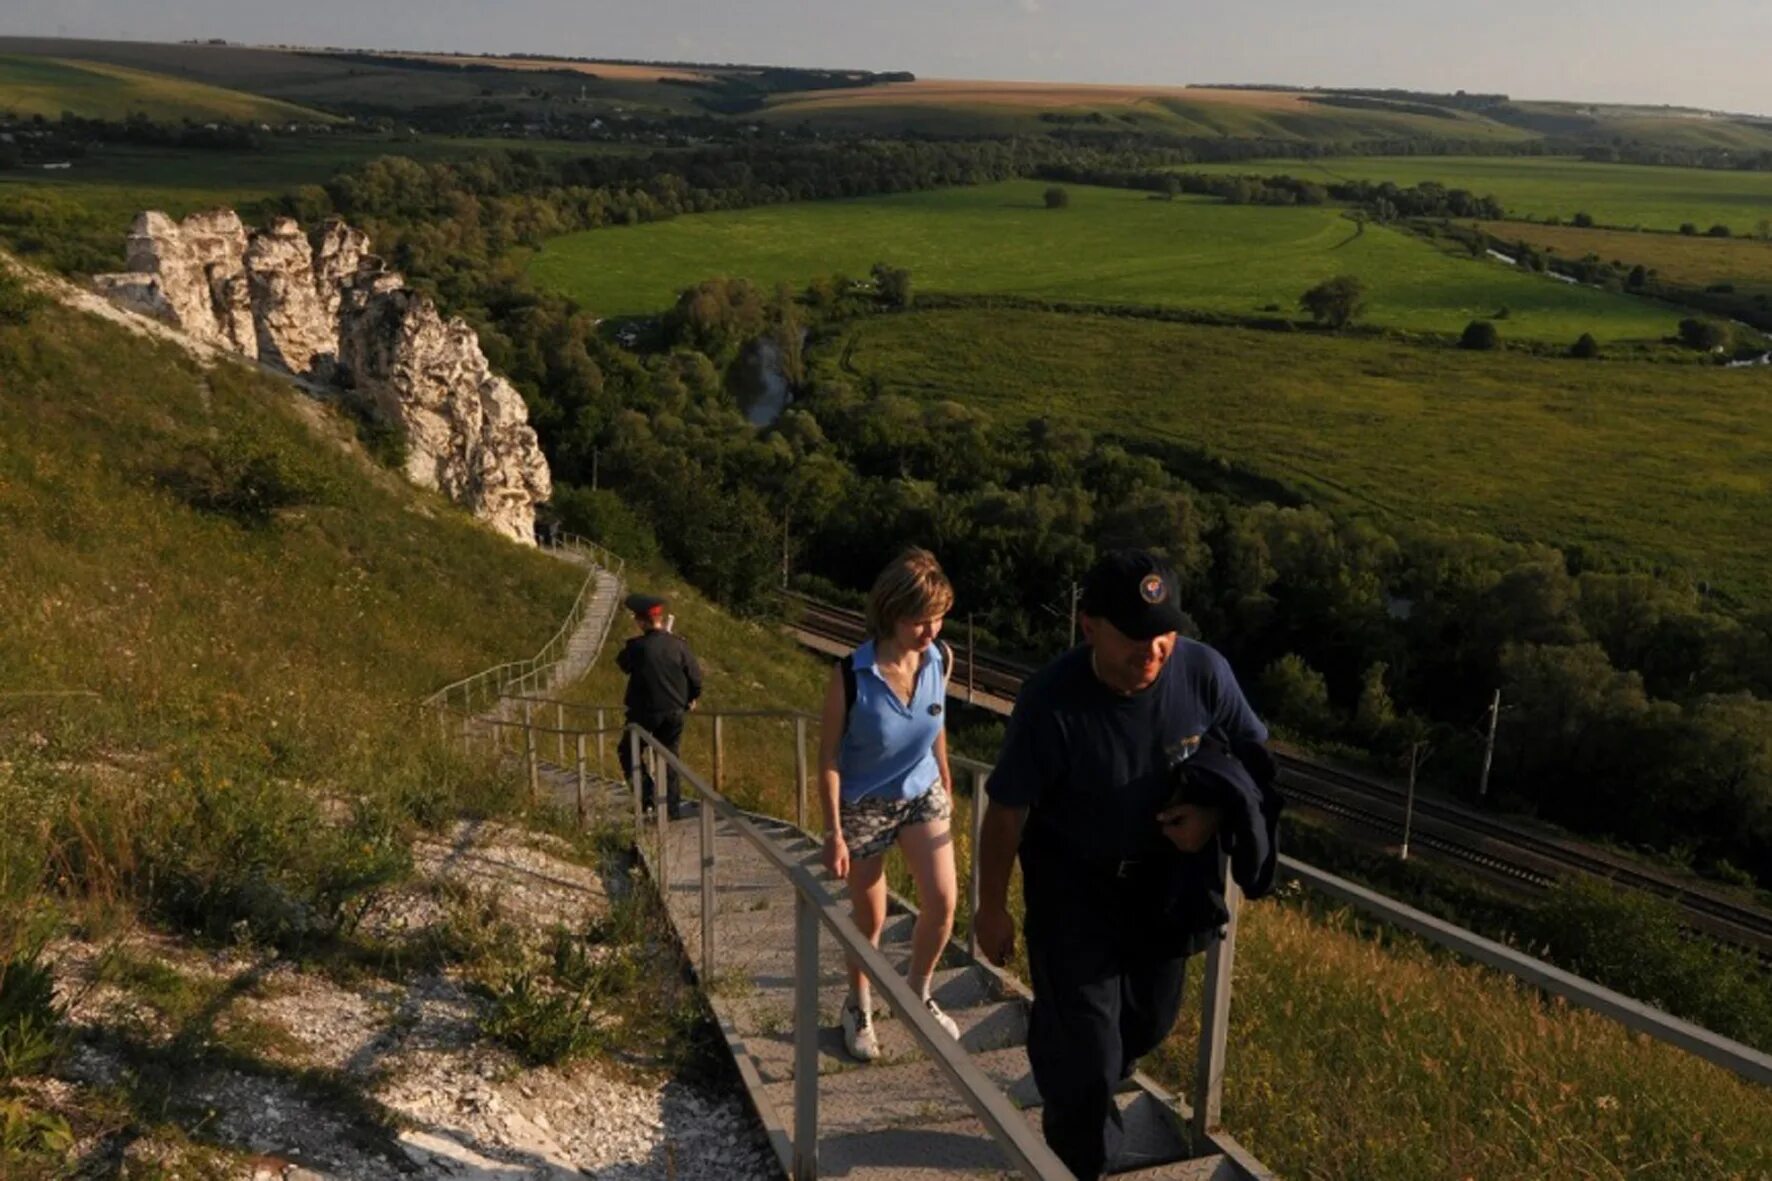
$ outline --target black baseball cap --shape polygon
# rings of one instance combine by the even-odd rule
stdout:
[[[1179,586],[1175,572],[1147,551],[1136,548],[1104,553],[1083,578],[1080,611],[1108,622],[1123,634],[1135,639],[1148,639],[1168,633],[1186,630],[1188,622],[1179,604]]]

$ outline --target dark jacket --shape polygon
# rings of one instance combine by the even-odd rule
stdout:
[[[637,718],[656,718],[683,714],[702,693],[702,674],[695,657],[686,641],[672,633],[659,629],[653,629],[629,640],[617,657],[617,666],[629,676],[624,701],[628,714]]]

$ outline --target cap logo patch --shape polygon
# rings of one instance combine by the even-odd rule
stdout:
[[[1139,592],[1144,601],[1152,605],[1160,604],[1168,598],[1168,588],[1163,578],[1158,573],[1152,573],[1145,576],[1139,585]]]

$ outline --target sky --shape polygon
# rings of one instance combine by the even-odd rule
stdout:
[[[0,33],[166,41],[209,36],[250,43],[584,56],[904,70],[931,77],[1155,84],[1246,82],[1504,92],[1516,98],[1672,104],[1772,115],[1772,0],[1462,0],[1214,0],[623,0],[20,0],[0,3]]]

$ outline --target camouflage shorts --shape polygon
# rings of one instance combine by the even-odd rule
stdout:
[[[892,845],[903,827],[946,820],[951,816],[951,804],[947,793],[938,782],[922,795],[906,800],[866,797],[852,803],[842,803],[840,811],[841,828],[852,862],[881,855]]]

